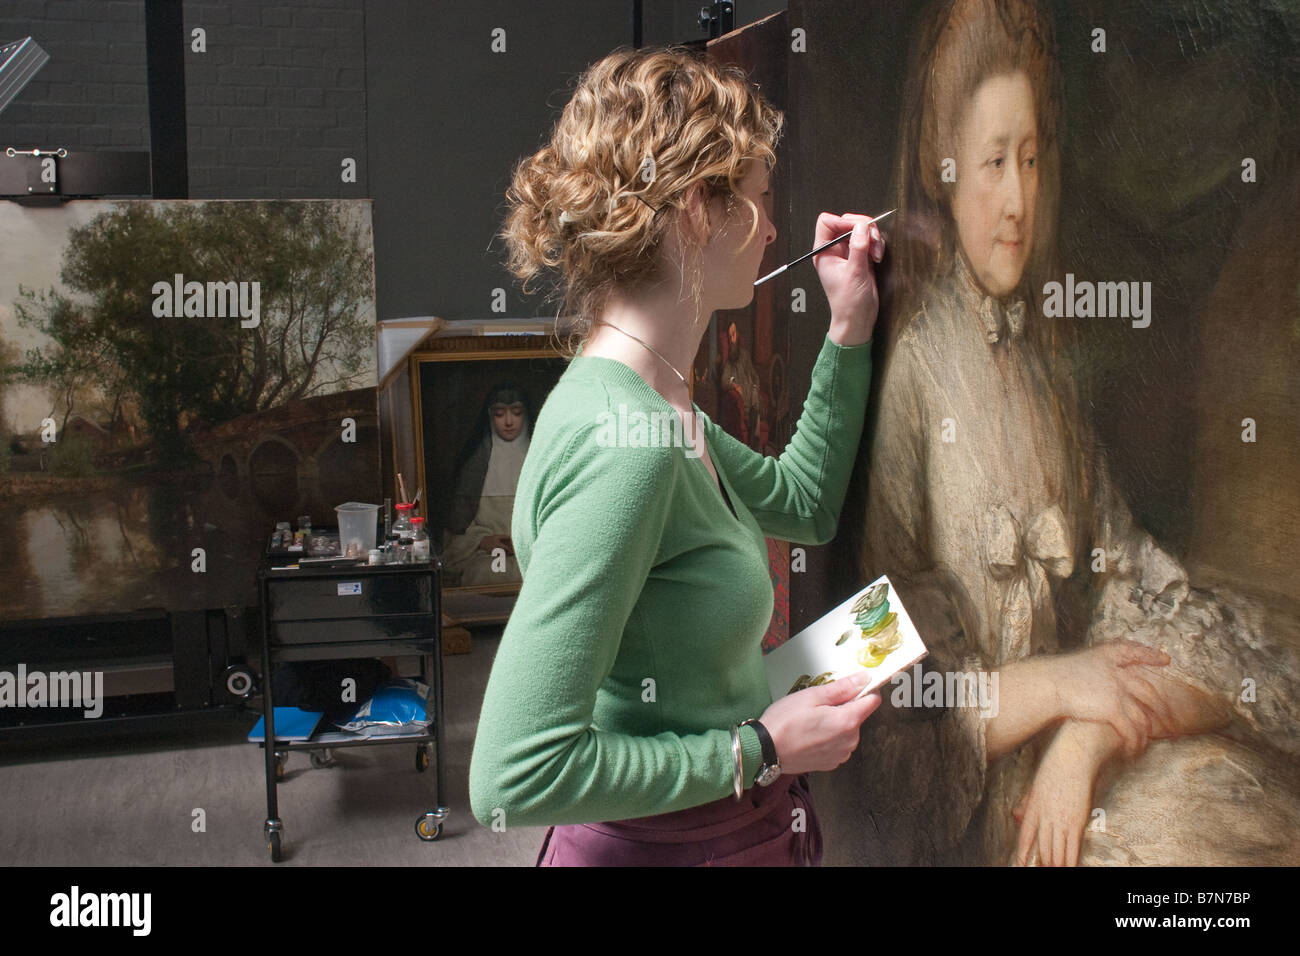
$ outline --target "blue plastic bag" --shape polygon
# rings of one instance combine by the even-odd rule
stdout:
[[[340,729],[363,736],[422,734],[427,732],[433,721],[429,715],[427,704],[429,689],[426,685],[410,679],[399,679],[384,682],[369,700],[358,706],[353,714],[335,723]]]

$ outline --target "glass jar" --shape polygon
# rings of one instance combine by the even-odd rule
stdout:
[[[429,536],[425,529],[425,517],[413,517],[412,522],[414,529],[412,535],[412,563],[428,563],[431,559],[431,544]]]
[[[413,532],[413,526],[411,520],[415,507],[414,503],[397,503],[396,508],[398,517],[393,523],[391,533],[400,537],[409,537]]]

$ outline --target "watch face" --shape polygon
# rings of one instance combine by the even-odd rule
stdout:
[[[757,783],[762,786],[767,786],[779,779],[782,774],[779,765],[765,765],[761,768],[757,779]]]

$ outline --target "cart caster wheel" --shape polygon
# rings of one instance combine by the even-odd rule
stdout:
[[[277,780],[281,779],[286,775],[287,753],[281,752],[275,753],[275,773]]]
[[[424,841],[433,841],[438,839],[441,834],[443,825],[441,822],[431,823],[429,815],[425,815],[418,818],[415,824],[415,829],[418,837]]]
[[[267,841],[272,862],[281,862],[281,845],[283,829],[283,824],[277,819],[268,819],[264,825],[264,837]]]
[[[334,758],[329,750],[311,751],[310,756],[312,767],[318,769],[327,768],[334,765]]]
[[[415,756],[415,767],[417,772],[425,772],[430,764],[430,758],[428,746],[421,746],[417,748]]]

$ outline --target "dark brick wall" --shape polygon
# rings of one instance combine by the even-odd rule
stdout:
[[[144,2],[137,0],[5,0],[0,5],[0,43],[32,36],[51,58],[0,116],[0,149],[11,145],[17,148],[122,149],[148,150],[150,144],[146,71]]]
[[[275,4],[196,2],[185,3],[184,28],[191,49],[185,54],[190,196],[196,198],[360,198],[368,196],[365,48],[365,14],[363,0],[279,0]],[[357,161],[356,183],[343,183],[341,174],[344,157]],[[206,32],[206,53],[192,51],[192,33],[198,27]]]
[[[376,271],[381,317],[437,315],[448,319],[518,317],[541,313],[544,303],[524,299],[502,266],[504,250],[494,236],[501,224],[503,198],[514,163],[527,152],[536,150],[567,98],[564,91],[576,73],[620,44],[630,43],[631,4],[606,0],[431,2],[421,0],[371,0],[366,4],[371,179],[377,242]],[[492,295],[495,288],[506,289],[505,314],[492,312]],[[505,30],[505,52],[492,51],[494,29]]]

